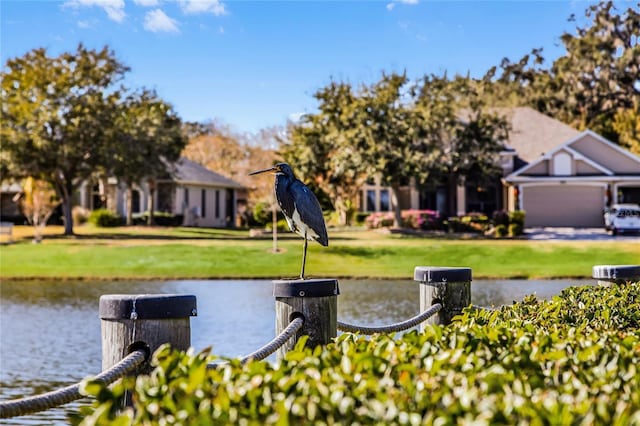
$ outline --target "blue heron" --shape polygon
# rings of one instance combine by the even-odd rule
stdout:
[[[270,168],[249,173],[253,175],[269,172],[275,173],[275,193],[278,203],[284,214],[291,231],[296,233],[303,237],[304,241],[302,264],[300,278],[304,279],[305,266],[308,241],[313,240],[324,246],[328,246],[328,237],[325,223],[321,207],[317,198],[304,183],[296,178],[290,166],[286,163],[279,163]]]

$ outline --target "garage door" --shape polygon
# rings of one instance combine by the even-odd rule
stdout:
[[[538,186],[522,188],[522,198],[523,208],[526,213],[525,225],[529,227],[534,226],[567,227],[599,227],[604,226],[603,218],[604,200],[604,187],[594,186],[557,185],[559,186]]]

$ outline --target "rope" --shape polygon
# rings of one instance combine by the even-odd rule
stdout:
[[[61,389],[39,395],[13,400],[0,402],[0,418],[9,418],[39,412],[71,402],[85,397],[80,392],[80,382]],[[148,355],[147,351],[143,350],[136,350],[110,368],[94,377],[93,380],[101,381],[107,385],[132,372],[147,359]]]
[[[371,334],[396,332],[406,330],[420,324],[434,315],[443,308],[440,303],[436,303],[427,310],[412,318],[401,322],[385,326],[369,327],[353,325],[337,321],[337,328],[342,331],[354,333],[360,333],[368,335]]]
[[[304,321],[304,317],[295,317],[281,333],[268,343],[250,354],[245,356],[240,359],[240,363],[244,364],[251,360],[263,360],[281,347],[302,328]],[[227,362],[214,362],[207,365],[208,368],[215,368]]]

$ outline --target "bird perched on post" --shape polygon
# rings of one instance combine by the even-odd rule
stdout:
[[[309,240],[316,241],[324,246],[328,246],[328,237],[326,227],[321,207],[317,198],[305,184],[296,178],[290,166],[286,163],[279,163],[270,168],[253,172],[249,175],[254,175],[269,172],[275,173],[275,192],[277,201],[284,214],[291,231],[296,233],[303,237],[304,241],[301,273],[299,278],[304,279],[307,245]]]

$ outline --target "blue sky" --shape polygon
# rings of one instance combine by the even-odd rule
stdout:
[[[535,47],[543,47],[546,59],[553,59],[564,52],[558,37],[565,31],[574,31],[575,23],[566,22],[571,13],[582,19],[585,10],[593,1],[421,1],[417,0],[349,1],[97,0],[38,1],[28,0],[0,0],[0,54],[3,66],[9,58],[23,55],[35,47],[46,47],[51,55],[74,50],[80,41],[90,48],[111,47],[121,61],[131,68],[124,83],[129,86],[154,88],[163,99],[171,103],[182,118],[189,121],[220,120],[240,132],[254,132],[265,127],[285,124],[288,118],[315,110],[314,92],[334,79],[358,84],[376,81],[383,71],[405,71],[414,79],[428,73],[469,73],[478,77],[506,56],[515,61]],[[629,7],[633,2],[618,2],[620,8]]]

